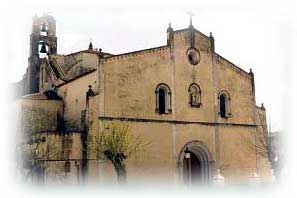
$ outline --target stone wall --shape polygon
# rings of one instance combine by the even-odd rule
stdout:
[[[167,47],[161,47],[163,48],[154,49],[142,52],[116,56],[116,57],[107,58],[99,67],[99,75],[102,80],[100,86],[103,92],[100,96],[101,109],[99,113],[101,115],[109,116],[132,117],[147,118],[168,119],[171,115],[161,117],[155,113],[156,104],[155,103],[155,89],[159,83],[165,83],[170,85],[169,51]]]
[[[66,127],[69,131],[73,131],[82,130],[82,128],[81,121],[82,111],[86,109],[86,93],[88,90],[88,86],[91,85],[94,87],[96,82],[96,73],[95,71],[93,72],[88,74],[74,80],[59,87],[58,90],[59,95],[63,98],[64,106],[63,113],[64,111],[64,117],[66,124],[65,128]]]
[[[228,184],[247,182],[257,167],[264,176],[269,168],[265,159],[255,155],[255,150],[247,149],[243,142],[248,139],[253,140],[254,134],[264,130],[255,114],[259,114],[265,121],[266,126],[265,111],[259,111],[255,106],[254,101],[252,76],[212,51],[210,38],[196,30],[191,33],[188,29],[173,32],[173,39],[169,45],[140,51],[123,54],[101,59],[97,70],[69,82],[58,85],[58,93],[63,99],[58,109],[63,113],[65,121],[65,128],[70,132],[77,132],[83,129],[81,123],[82,111],[86,110],[87,123],[89,128],[89,134],[98,134],[103,121],[115,119],[128,119],[134,133],[145,141],[150,143],[146,152],[140,153],[126,160],[128,181],[156,181],[172,184],[180,181],[180,167],[179,162],[180,154],[187,143],[194,140],[201,142],[206,146],[215,169],[220,169]],[[115,182],[116,178],[113,166],[109,163],[99,164],[95,159],[90,159],[88,166],[89,181]],[[71,171],[68,178],[77,178],[77,164],[81,163],[82,155],[81,139],[79,133],[70,137],[70,152],[64,157],[71,159]],[[168,84],[171,94],[171,111],[166,114],[159,114],[156,110],[156,87],[161,83]],[[227,91],[230,96],[231,116],[227,118],[220,118],[218,112],[218,93],[223,90]],[[189,86],[192,82],[198,84],[201,90],[201,99],[202,105],[198,107],[191,107],[189,103]],[[188,61],[187,52],[192,46],[199,50],[200,60],[199,64],[193,65]],[[76,57],[83,59],[83,64],[93,66],[97,60],[95,56],[85,53],[78,53]],[[90,84],[96,95],[89,98],[89,104],[87,104],[86,95]]]
[[[48,120],[49,121],[45,123],[49,125],[47,126],[43,126],[44,130],[47,131],[56,131],[58,126],[58,116],[62,116],[63,101],[59,100],[48,100],[46,96],[43,94],[33,94],[35,95],[30,95],[17,100],[16,104],[17,102],[19,112],[19,116],[22,116],[22,109],[33,109],[37,116],[40,115],[40,117],[45,115],[41,114],[45,114],[50,117],[47,118],[43,118]]]
[[[209,50],[210,44],[207,38],[203,35],[201,33],[195,32],[195,48],[199,49],[200,56],[200,60],[199,64],[195,65],[190,64],[187,57],[187,50],[191,47],[189,42],[189,30],[177,31],[179,32],[174,33],[174,42],[172,52],[173,58],[173,62],[171,63],[172,73],[173,78],[172,81],[174,92],[175,107],[174,107],[176,119],[179,120],[193,121],[210,122],[214,122],[214,106],[213,89],[212,72],[212,61],[211,54]],[[195,83],[200,86],[201,90],[201,102],[202,104],[200,108],[194,108],[190,107],[189,102],[189,96],[188,89],[191,83]]]
[[[216,95],[218,98],[219,91],[223,91],[223,90],[228,92],[230,96],[231,114],[230,118],[226,119],[219,119],[219,122],[237,123],[248,124],[254,124],[254,110],[255,106],[253,98],[253,93],[251,76],[228,61],[220,56],[216,55],[215,65],[216,71],[216,85],[217,91]]]
[[[211,52],[211,39],[195,30],[195,46],[199,51],[201,59],[199,64],[194,66],[189,63],[186,52],[190,47],[189,34],[188,30],[174,32],[172,47],[168,46],[120,55],[102,60],[99,66],[99,95],[94,98],[95,103],[100,105],[95,107],[100,119],[136,118],[131,123],[134,133],[151,142],[148,153],[134,158],[128,159],[127,164],[128,177],[132,179],[140,179],[140,178],[175,181],[179,179],[178,162],[179,154],[186,143],[195,140],[203,142],[209,150],[216,167],[220,169],[227,183],[233,184],[245,181],[246,183],[256,168],[256,162],[255,151],[247,149],[242,142],[245,138],[251,139],[256,130],[254,114],[255,110],[253,94],[252,80],[250,75],[222,57]],[[164,115],[156,113],[155,89],[160,82],[168,85],[172,94],[172,112]],[[226,90],[230,94],[231,102],[231,118],[220,118],[218,114],[218,95],[220,90]],[[190,107],[188,89],[191,82],[199,85],[201,89],[201,98],[202,106],[198,108]],[[101,166],[101,177],[105,179],[109,178],[114,174],[112,165],[107,163]],[[92,123],[94,133],[100,132],[100,123],[93,116]]]

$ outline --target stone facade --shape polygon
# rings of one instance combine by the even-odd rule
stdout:
[[[84,156],[80,135],[85,133],[83,120],[87,121],[88,134],[96,134],[100,132],[103,122],[114,120],[120,120],[130,123],[133,132],[151,143],[147,151],[126,160],[128,181],[151,181],[177,184],[183,182],[185,171],[185,150],[188,149],[198,158],[202,181],[211,184],[219,169],[227,184],[235,184],[246,183],[255,172],[266,181],[270,179],[270,167],[267,158],[257,155],[256,150],[247,149],[244,143],[245,139],[253,139],[256,133],[266,133],[266,124],[265,109],[257,107],[255,101],[255,93],[254,74],[241,69],[215,52],[214,38],[203,34],[190,25],[188,28],[174,31],[170,26],[167,31],[167,44],[159,47],[122,54],[115,55],[91,48],[69,55],[51,54],[40,60],[39,85],[39,92],[42,93],[54,87],[58,95],[62,99],[59,111],[63,113],[64,125],[64,132],[60,132],[62,137],[71,137],[72,144],[68,146],[72,153],[64,159],[71,162],[71,174],[68,174],[68,181],[79,180],[81,173],[89,181],[114,182],[116,178],[112,164],[107,163],[101,164],[88,156]],[[86,97],[86,93],[90,88],[94,95]],[[196,87],[194,93],[191,88],[192,84]],[[32,98],[31,103],[40,103]],[[54,100],[47,99],[49,104]],[[82,166],[88,167],[81,171]],[[265,119],[257,119],[261,116]]]

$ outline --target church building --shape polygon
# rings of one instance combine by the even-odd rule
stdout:
[[[64,154],[59,158],[46,161],[49,167],[62,167],[64,183],[98,182],[107,183],[116,181],[116,173],[111,162],[100,163],[88,155],[85,143],[88,135],[101,133],[102,123],[114,120],[129,123],[133,133],[150,142],[146,152],[126,160],[127,176],[128,182],[159,182],[167,185],[192,183],[190,185],[212,184],[221,179],[225,185],[246,184],[256,177],[265,182],[270,182],[272,175],[268,158],[259,154],[256,144],[252,150],[245,145],[247,141],[256,142],[257,134],[267,133],[265,107],[256,105],[254,73],[245,71],[217,53],[215,49],[215,40],[211,33],[207,36],[195,28],[191,21],[189,26],[184,29],[175,30],[170,26],[163,32],[167,34],[167,41],[161,46],[120,54],[115,54],[96,48],[90,42],[87,49],[66,55],[58,54],[58,46],[55,20],[51,15],[34,16],[30,44],[29,66],[22,81],[18,83],[20,93],[23,95],[18,101],[21,107],[32,107],[50,112],[52,121],[43,134],[47,137],[53,136],[56,144],[61,146]],[[49,170],[45,175],[47,182],[57,182]]]

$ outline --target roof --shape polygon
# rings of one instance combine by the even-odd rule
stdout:
[[[101,54],[104,57],[114,56],[111,54],[106,52],[98,51],[97,49],[93,50],[87,50],[83,50],[72,53],[66,55],[56,54],[49,56],[49,57],[46,62],[47,62],[48,68],[53,75],[57,78],[55,79],[60,79],[65,82],[67,82],[82,76],[83,75],[92,72],[98,66],[93,64],[86,65],[81,63],[84,60],[78,59],[76,55],[82,53],[87,53],[97,55]]]
[[[71,79],[67,81],[65,81],[62,83],[58,85],[56,86],[58,87],[63,86],[63,85],[73,81],[82,77],[89,74],[94,72],[95,70],[96,72],[96,69],[92,69],[92,70],[86,72],[79,75],[74,78]]]
[[[41,93],[33,93],[35,94],[31,94],[20,97],[23,99],[27,99],[42,100],[47,100],[47,96],[45,94]]]
[[[49,96],[43,93],[36,93],[27,95],[21,97],[22,99],[37,100],[59,100],[61,99],[56,99],[52,98]]]
[[[76,55],[80,53],[86,53],[99,55],[101,53],[102,56],[108,60],[119,57],[150,51],[166,49],[168,46],[166,45],[145,49],[118,54],[113,54],[105,52],[99,51],[97,49],[93,50],[88,49],[75,52],[65,55],[56,55],[52,56],[53,60],[50,64],[54,73],[56,77],[61,79],[66,83],[81,77],[92,72],[96,70],[96,66],[92,67],[83,66],[79,64],[81,60],[77,60]],[[216,58],[226,61],[231,68],[240,73],[245,75],[250,76],[250,74],[233,63],[220,55],[215,53]],[[191,30],[198,33],[207,39],[211,38],[194,28],[183,28],[185,29],[174,30],[173,33],[179,33]]]
[[[263,105],[263,103],[261,107],[257,105],[255,105],[256,108],[260,110],[266,111],[265,107]]]
[[[99,51],[95,49],[96,50],[82,50],[75,52],[65,55],[63,56],[68,56],[75,55],[79,53],[83,53],[98,54],[98,56],[100,52]],[[112,56],[113,54],[105,52],[101,52],[102,55],[105,56]]]
[[[74,55],[66,55],[68,56],[60,55],[53,55],[48,58],[44,58],[44,63],[45,61],[47,66],[46,69],[54,75],[56,79],[60,79],[65,82],[71,81],[72,79],[76,79],[76,78],[88,73],[92,71],[96,68],[96,65],[85,65],[81,64],[82,60],[77,60]]]
[[[111,58],[115,58],[116,57],[129,55],[137,53],[141,53],[143,52],[156,50],[166,48],[169,46],[165,45],[164,46],[160,46],[151,48],[145,49],[134,51],[124,53],[120,54],[113,55],[105,58],[107,58],[107,59]]]
[[[250,76],[250,73],[249,73],[236,65],[227,59],[217,53],[215,53],[216,57],[217,58],[221,59],[227,62],[228,64],[229,62],[228,66],[229,65],[234,69],[237,71],[241,72],[249,76]]]
[[[173,32],[177,33],[184,32],[189,30],[193,30],[194,32],[198,33],[206,38],[210,38],[209,37],[198,30],[194,28],[190,29],[191,28],[183,28],[185,29],[174,30]]]

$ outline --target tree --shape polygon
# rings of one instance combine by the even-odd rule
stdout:
[[[255,133],[250,133],[249,136],[244,138],[245,145],[251,150],[252,150],[256,151],[257,155],[259,155],[265,158],[269,156],[269,136],[265,119],[265,116],[261,115],[262,114],[258,112],[256,116],[257,116],[258,123],[256,129]]]
[[[126,122],[116,121],[112,121],[108,123],[103,123],[102,129],[98,135],[90,136],[88,147],[88,151],[95,154],[96,159],[106,161],[106,160],[110,161],[113,165],[117,174],[117,178],[119,183],[126,183],[126,172],[125,159],[137,153],[145,150],[148,143],[143,142],[140,138],[135,136],[131,131],[131,126]]]
[[[269,140],[269,134],[267,128],[266,121],[266,117],[263,111],[260,111],[256,112],[256,118],[257,124],[255,132],[251,130],[250,132],[245,134],[241,134],[241,140],[243,144],[243,145],[247,150],[248,151],[252,153],[255,153],[256,157],[256,171],[258,174],[258,163],[260,158],[268,159],[270,162],[271,160],[269,156],[270,147]]]
[[[32,182],[35,176],[38,182],[41,180],[45,170],[48,166],[46,163],[47,160],[55,158],[61,153],[61,149],[59,149],[56,145],[55,139],[53,135],[49,135],[50,132],[49,129],[55,129],[56,123],[56,116],[54,112],[47,111],[33,107],[22,107],[20,115],[20,119],[19,126],[17,141],[17,146],[16,150],[18,158],[18,169],[26,182],[31,176]]]

